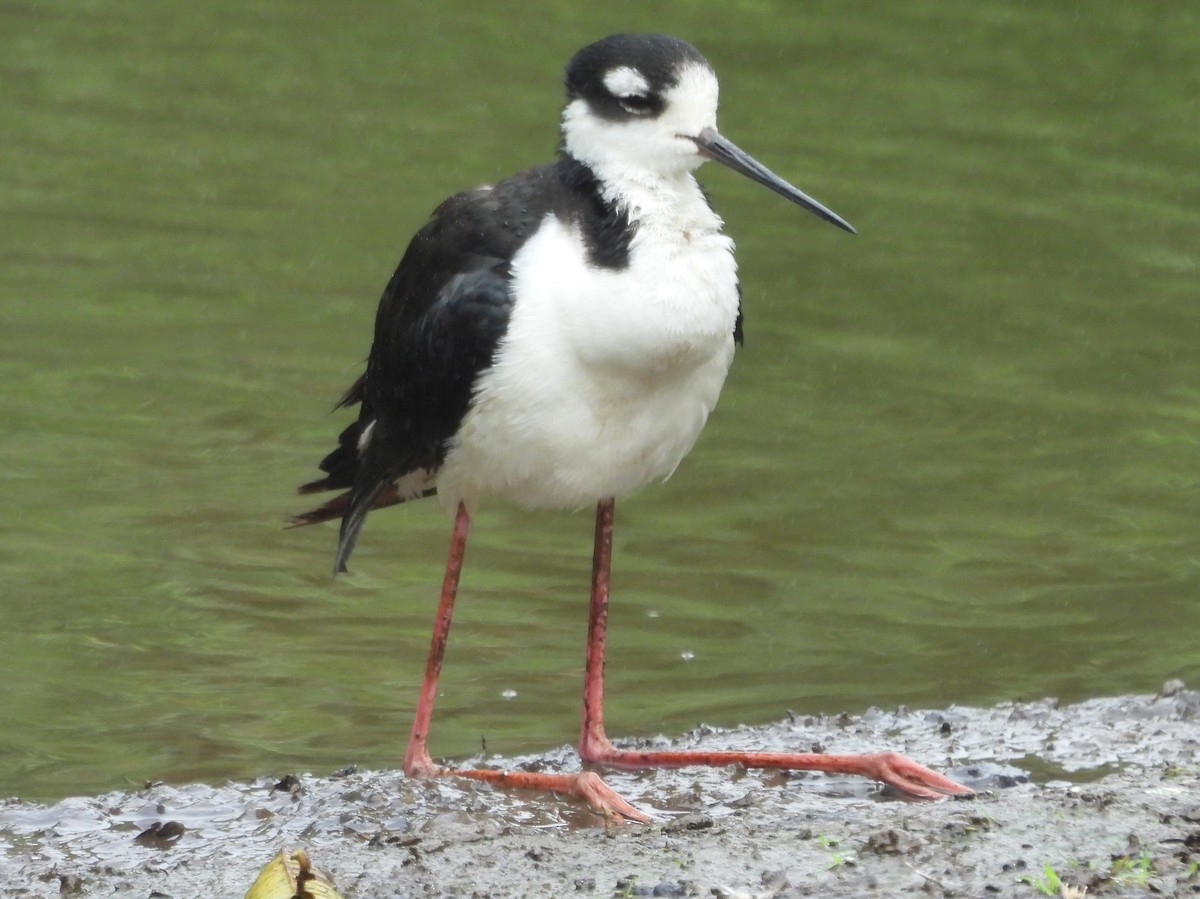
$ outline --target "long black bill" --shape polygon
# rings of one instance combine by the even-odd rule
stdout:
[[[697,145],[702,156],[722,164],[736,171],[806,209],[823,219],[855,235],[857,230],[844,219],[775,174],[712,128],[705,128],[699,135],[691,138]]]

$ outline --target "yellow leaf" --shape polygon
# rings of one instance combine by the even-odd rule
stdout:
[[[312,866],[307,852],[303,849],[296,849],[289,854],[284,850],[263,867],[254,883],[245,895],[245,899],[341,899],[327,876]]]

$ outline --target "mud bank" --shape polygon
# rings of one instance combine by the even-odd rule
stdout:
[[[806,748],[816,745],[832,751],[900,750],[982,791],[973,799],[910,803],[882,793],[866,781],[815,774],[683,770],[609,775],[612,786],[657,819],[653,825],[609,826],[579,804],[458,782],[414,783],[393,772],[347,771],[224,785],[149,785],[141,791],[71,799],[48,806],[9,800],[0,803],[0,896],[241,897],[265,863],[282,848],[303,846],[346,898],[428,896],[1023,897],[1044,895],[1087,896],[1200,896],[1200,693],[1169,682],[1158,695],[1109,698],[1060,707],[1055,700],[936,711],[869,711],[862,716],[796,717],[771,726],[725,730],[702,727],[682,737],[643,742],[678,747]],[[488,764],[570,771],[578,764],[565,749],[535,757],[474,760]]]

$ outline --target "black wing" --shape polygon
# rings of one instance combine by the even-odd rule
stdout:
[[[491,189],[483,188],[459,194],[445,201],[414,237],[382,295],[376,318],[374,338],[366,370],[337,405],[359,405],[359,417],[340,434],[338,447],[319,464],[327,476],[300,487],[302,494],[342,488],[347,492],[292,520],[296,525],[343,517],[334,571],[342,571],[369,510],[435,492],[430,486],[408,494],[396,484],[412,474],[411,482],[432,484],[432,476],[444,461],[448,445],[466,415],[476,380],[491,364],[508,323],[512,306],[510,266],[512,256],[536,227],[543,210],[520,200],[550,174],[551,166],[522,173]]]
[[[553,164],[531,169],[489,187],[461,193],[445,201],[413,239],[381,298],[366,372],[344,396],[339,406],[359,405],[359,418],[341,433],[338,447],[320,463],[326,477],[302,486],[302,494],[340,488],[348,491],[292,521],[296,525],[343,518],[334,571],[342,571],[369,510],[433,493],[434,477],[467,411],[480,374],[490,366],[507,327],[513,303],[510,264],[515,254],[549,213],[578,226],[593,265],[617,269],[626,264],[634,231],[626,212],[605,198],[592,171],[564,154]]]

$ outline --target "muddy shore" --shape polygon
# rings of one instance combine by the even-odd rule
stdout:
[[[1155,696],[1123,696],[1061,706],[1052,699],[985,709],[954,707],[940,711],[870,710],[861,716],[789,717],[773,726],[724,730],[701,727],[679,738],[645,741],[678,747],[821,748],[831,751],[899,750],[981,791],[974,798],[925,803],[905,802],[861,780],[814,774],[687,770],[608,775],[609,784],[657,819],[654,824],[610,826],[579,804],[459,782],[415,783],[394,772],[345,771],[222,785],[163,785],[41,805],[11,799],[0,802],[0,896],[241,897],[265,863],[282,848],[304,847],[345,898],[456,896],[992,897],[1083,896],[1200,896],[1200,693],[1173,681]],[[475,759],[488,765],[571,770],[578,764],[566,748],[537,757]]]

